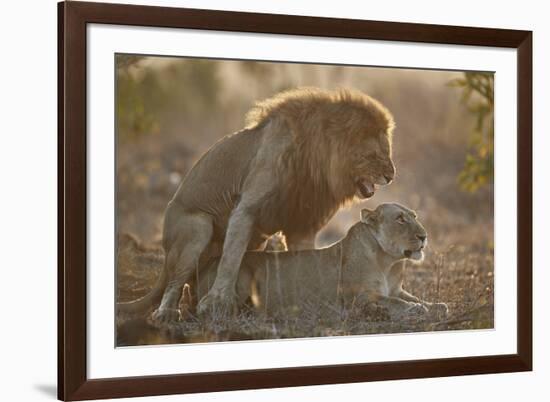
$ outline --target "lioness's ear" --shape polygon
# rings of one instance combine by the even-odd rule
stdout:
[[[372,224],[376,221],[377,215],[375,211],[371,210],[365,208],[361,210],[360,217],[362,222],[368,224]]]

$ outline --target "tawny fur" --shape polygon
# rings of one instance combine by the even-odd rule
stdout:
[[[260,102],[247,114],[246,123],[249,129],[262,126],[271,120],[288,127],[292,135],[293,146],[288,148],[279,160],[279,178],[281,193],[277,201],[288,208],[287,219],[317,232],[325,225],[327,215],[332,216],[336,210],[353,200],[355,191],[354,172],[368,170],[375,171],[382,169],[391,170],[391,166],[379,166],[388,163],[387,159],[376,157],[364,161],[366,140],[369,137],[374,139],[381,135],[386,137],[389,149],[384,150],[391,157],[391,147],[394,122],[392,115],[383,105],[371,97],[358,91],[347,89],[342,89],[335,91],[326,91],[313,88],[301,88],[283,92],[267,100]],[[310,212],[304,215],[302,212],[305,205],[309,206]],[[272,206],[266,207],[266,212],[278,210]]]
[[[362,220],[353,226],[343,240],[325,249],[290,252],[248,252],[244,256],[237,284],[240,305],[244,306],[251,296],[258,311],[288,315],[312,304],[321,307],[325,305],[333,307],[339,305],[361,307],[372,302],[381,304],[388,308],[391,317],[396,320],[404,314],[423,314],[430,311],[439,315],[447,315],[447,306],[442,303],[430,303],[415,297],[403,289],[403,264],[394,263],[408,259],[422,261],[427,239],[427,233],[413,211],[395,203],[381,204],[375,211],[362,210]],[[200,296],[206,294],[215,277],[217,261],[213,261],[205,270],[195,292]]]
[[[396,172],[391,157],[391,141],[394,122],[388,110],[369,96],[353,90],[329,91],[307,88],[285,92],[258,104],[248,114],[246,128],[217,142],[195,165],[187,175],[165,211],[163,245],[166,255],[165,270],[151,296],[138,301],[119,305],[121,311],[140,312],[159,301],[158,294],[163,292],[162,303],[153,317],[164,322],[179,318],[177,304],[183,285],[201,274],[204,261],[221,253],[220,264],[215,282],[199,307],[203,312],[213,308],[232,311],[235,303],[235,286],[242,257],[245,251],[263,249],[266,238],[280,230],[286,237],[289,249],[313,248],[316,234],[342,205],[353,200],[358,191],[357,180],[361,178],[373,184],[387,184]]]

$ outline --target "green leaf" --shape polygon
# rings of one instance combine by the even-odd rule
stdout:
[[[451,87],[461,88],[462,92],[461,99],[467,109],[475,118],[475,124],[470,134],[469,141],[469,150],[465,156],[464,166],[457,178],[460,188],[466,191],[473,192],[492,181],[494,173],[494,124],[493,120],[494,112],[494,73],[466,72],[463,78],[458,78],[450,81],[446,84]]]

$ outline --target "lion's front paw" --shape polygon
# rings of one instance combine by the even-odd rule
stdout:
[[[219,290],[211,289],[209,293],[201,299],[197,307],[197,314],[204,316],[209,316],[210,318],[217,319],[227,318],[233,316],[237,310],[237,297],[235,293],[231,291]]]
[[[449,311],[447,304],[443,303],[429,303],[427,305],[430,315],[439,320],[447,318]]]
[[[182,318],[181,310],[172,308],[160,308],[160,307],[153,312],[152,317],[153,321],[158,324],[168,324],[180,321]]]

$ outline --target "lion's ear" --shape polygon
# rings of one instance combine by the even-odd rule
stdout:
[[[366,209],[362,209],[360,214],[360,218],[362,222],[368,224],[372,224],[376,222],[377,218],[377,214],[374,210],[370,210],[365,208]]]

